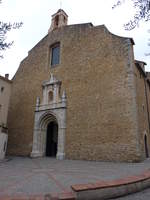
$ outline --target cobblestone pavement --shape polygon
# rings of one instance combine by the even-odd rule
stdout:
[[[67,160],[61,161],[51,158],[42,158],[34,159],[23,157],[13,157],[13,158],[4,162],[0,162],[0,196],[9,195],[38,195],[50,193],[70,192],[70,185],[75,184],[94,183],[100,180],[111,180],[128,176],[133,175],[137,175],[141,173],[145,170],[150,169],[150,160],[147,160],[141,163],[115,163],[105,162],[83,161],[77,161]],[[147,194],[150,196],[150,192],[144,194]],[[125,198],[121,200],[126,200]]]

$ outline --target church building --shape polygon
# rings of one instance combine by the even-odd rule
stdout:
[[[7,154],[36,157],[55,157],[60,160],[65,159],[75,159],[105,161],[118,161],[135,162],[143,160],[150,155],[150,84],[149,73],[145,72],[145,63],[134,59],[133,47],[134,43],[133,39],[114,35],[103,25],[95,26],[91,23],[68,25],[68,16],[61,8],[52,16],[51,25],[46,36],[28,52],[28,56],[21,62],[17,72],[12,80],[12,86],[9,110],[8,115],[8,145]]]

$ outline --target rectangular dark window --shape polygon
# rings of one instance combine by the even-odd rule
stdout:
[[[60,44],[58,44],[54,46],[51,48],[51,64],[52,66],[57,65],[60,63]]]

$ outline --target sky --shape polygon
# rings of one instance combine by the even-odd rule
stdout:
[[[9,72],[11,78],[13,77],[17,70],[21,61],[28,55],[28,51],[36,45],[48,32],[51,22],[51,15],[57,12],[58,9],[61,8],[68,14],[69,18],[68,24],[75,24],[91,22],[95,25],[105,24],[109,31],[116,35],[128,37],[132,37],[135,42],[134,51],[135,59],[141,60],[147,62],[146,71],[150,71],[150,56],[145,56],[145,54],[150,52],[150,48],[147,44],[150,37],[150,33],[147,32],[150,26],[150,22],[141,22],[138,27],[131,31],[125,31],[123,25],[125,23],[129,21],[134,15],[135,11],[131,0],[127,0],[123,5],[115,9],[111,9],[115,1],[116,0],[2,0],[2,4],[0,6],[0,21],[9,22],[23,22],[23,26],[18,30],[14,30],[10,31],[7,35],[7,41],[15,41],[12,47],[3,52],[4,59],[0,59],[0,75],[4,75]]]

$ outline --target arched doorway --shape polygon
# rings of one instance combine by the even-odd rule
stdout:
[[[66,116],[67,102],[66,93],[64,90],[61,97],[60,93],[61,95],[61,81],[57,80],[51,73],[50,79],[42,84],[43,92],[43,97],[41,101],[39,97],[37,97],[35,112],[34,126],[33,139],[31,157],[37,157],[50,156],[55,157],[60,160],[63,160],[65,157],[65,144],[66,122]]]
[[[53,121],[49,123],[47,127],[47,131],[46,142],[46,156],[51,157],[56,157],[57,153],[58,139],[58,124],[54,121]]]
[[[144,139],[145,149],[145,153],[147,159],[149,156],[148,147],[147,140],[147,136],[145,134]]]

